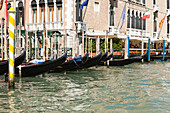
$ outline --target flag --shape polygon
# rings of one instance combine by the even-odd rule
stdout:
[[[124,9],[121,16],[122,20],[122,23],[120,29],[122,28],[125,21],[125,17],[126,9],[126,5],[125,3]]]
[[[150,19],[150,14],[148,9],[147,11],[142,18],[142,20],[146,19]]]
[[[160,29],[165,19],[165,15],[164,18],[161,20],[159,24],[159,27]]]
[[[88,5],[88,1],[90,0],[86,0],[81,4],[80,8],[83,9],[83,6],[87,6]]]

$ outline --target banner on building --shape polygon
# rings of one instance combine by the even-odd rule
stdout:
[[[160,29],[165,19],[165,15],[164,18],[161,20],[159,24],[159,27]]]

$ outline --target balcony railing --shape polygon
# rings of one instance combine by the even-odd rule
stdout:
[[[45,28],[48,30],[56,30],[63,29],[63,22],[48,22],[46,23],[45,24]],[[44,27],[43,23],[30,23],[32,24],[27,24],[27,30],[29,31],[42,30],[43,30],[43,25]]]
[[[170,16],[170,9],[167,9],[167,16]]]
[[[159,33],[155,32],[153,34],[153,39],[158,39],[158,34]]]
[[[157,12],[159,10],[159,6],[155,4],[153,6],[153,12]]]
[[[168,34],[167,35],[167,39],[170,40],[170,33]]]
[[[80,32],[82,30],[86,31],[87,29],[87,23],[84,23],[79,21],[74,23],[77,25],[78,32]]]
[[[118,31],[117,27],[113,26],[109,26],[109,32],[113,34],[117,34],[118,32]]]
[[[129,35],[139,37],[150,37],[150,32],[143,30],[136,29],[128,28],[126,32],[128,36]]]

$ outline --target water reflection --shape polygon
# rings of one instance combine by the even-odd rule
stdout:
[[[81,70],[64,73],[50,74],[46,74],[45,77],[30,77],[21,79],[17,78],[16,87],[15,91],[10,91],[6,88],[7,84],[2,81],[0,83],[0,111],[5,112],[67,112],[78,113],[85,112],[90,113],[117,112],[121,113],[128,112],[139,112],[143,113],[150,112],[166,112],[170,111],[169,107],[170,103],[170,75],[170,63],[166,62],[165,61],[163,65],[161,62],[151,62],[149,65],[145,63],[143,64],[138,63],[120,67],[101,67]],[[0,80],[3,80],[3,76],[0,76]]]

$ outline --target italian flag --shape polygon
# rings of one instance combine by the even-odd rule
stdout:
[[[147,19],[151,18],[150,17],[150,14],[148,9],[147,11],[142,18],[142,20]]]

